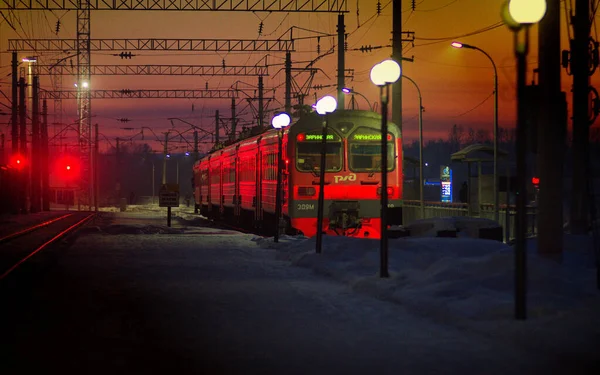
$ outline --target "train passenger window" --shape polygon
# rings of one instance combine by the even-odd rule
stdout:
[[[348,157],[350,169],[355,172],[376,172],[381,170],[381,133],[373,129],[363,128],[359,128],[348,138],[349,148]],[[395,153],[394,138],[390,133],[388,136],[387,171],[394,171],[396,151]]]
[[[302,141],[298,140],[296,143],[296,169],[302,172],[317,172],[320,170],[321,148],[322,135],[320,134],[307,134]],[[326,145],[326,158],[325,163],[327,172],[336,172],[342,169],[343,156],[341,138],[335,134],[329,133]]]

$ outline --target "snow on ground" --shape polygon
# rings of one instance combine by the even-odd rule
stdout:
[[[536,239],[528,239],[527,318],[526,322],[514,320],[514,248],[500,242],[466,237],[452,238],[429,237],[435,232],[421,233],[421,237],[409,237],[389,240],[389,278],[379,278],[380,256],[380,244],[379,240],[324,236],[321,255],[315,252],[315,239],[301,236],[281,236],[278,244],[273,239],[222,230],[221,234],[231,234],[227,240],[228,244],[237,243],[242,250],[253,242],[261,249],[274,249],[273,259],[286,262],[290,265],[308,268],[347,285],[354,291],[402,305],[419,315],[425,315],[441,323],[454,325],[481,333],[559,352],[568,347],[575,353],[597,354],[600,346],[600,325],[596,323],[600,313],[600,293],[596,287],[596,272],[591,237],[565,235],[563,259],[551,259],[538,255]],[[166,209],[153,206],[134,206],[123,216],[122,233],[129,224],[131,234],[140,232],[140,228],[126,222],[137,215],[163,220],[164,231],[154,228],[154,233],[214,233],[215,228],[196,228],[178,225],[174,228],[166,228]],[[192,207],[173,208],[173,215],[190,224],[202,217],[194,214]],[[447,218],[440,221],[445,226],[457,226]]]

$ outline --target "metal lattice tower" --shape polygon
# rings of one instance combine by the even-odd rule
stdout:
[[[92,158],[91,135],[91,103],[89,90],[91,86],[90,75],[90,0],[78,0],[77,19],[77,40],[76,47],[78,76],[77,74],[78,108],[78,115],[79,146],[81,161],[81,187],[83,191],[89,191],[88,202],[91,210],[91,198],[93,195],[93,177]]]
[[[54,69],[48,69],[47,71],[50,76],[51,83],[53,91],[58,91],[62,89],[62,66],[57,64],[60,64],[60,60],[58,60]],[[56,137],[57,133],[56,126],[62,123],[62,98],[54,98],[53,104],[54,112],[53,119],[54,117],[54,132],[53,136]],[[41,74],[42,69],[38,69],[38,74],[42,75]]]

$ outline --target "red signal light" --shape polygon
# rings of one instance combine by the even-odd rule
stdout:
[[[303,142],[306,138],[305,134],[303,133],[301,133],[297,135],[297,141],[299,142]]]
[[[387,135],[387,140],[390,141],[392,140],[392,135],[390,134]]]
[[[532,177],[531,182],[532,180],[532,184],[537,185],[539,185],[540,181],[541,180],[537,177]]]
[[[10,160],[10,166],[19,170],[24,168],[25,164],[25,159],[20,155],[13,155]]]

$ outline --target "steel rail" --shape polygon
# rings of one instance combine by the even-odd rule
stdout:
[[[64,219],[74,214],[68,214],[46,221],[26,229],[10,234],[0,238],[0,243],[2,243],[8,241],[12,239],[28,233],[35,230],[40,228],[51,224],[57,221]]]
[[[0,276],[0,282],[2,280],[19,266],[36,254],[65,235],[74,230],[81,225],[93,217],[96,213],[93,213],[82,219],[68,228],[62,231],[51,239],[46,242],[40,246],[28,255],[22,259],[6,271]]]

